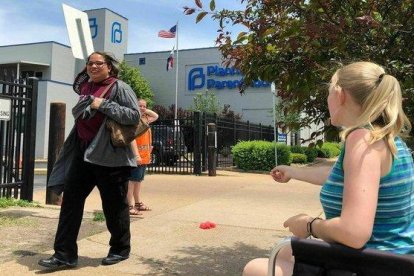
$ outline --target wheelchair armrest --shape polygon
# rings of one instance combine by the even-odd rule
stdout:
[[[269,266],[268,275],[274,275],[274,270],[277,254],[281,248],[290,242],[295,260],[295,265],[302,264],[320,267],[325,270],[338,271],[345,271],[359,275],[414,275],[414,256],[397,254],[378,250],[365,248],[361,249],[355,249],[336,243],[328,243],[320,240],[304,239],[300,239],[295,237],[291,237],[279,242],[273,249],[269,258]]]
[[[286,238],[276,244],[272,249],[269,257],[268,268],[268,276],[275,276],[275,273],[276,259],[279,252],[283,247],[291,243],[291,237],[286,237]]]

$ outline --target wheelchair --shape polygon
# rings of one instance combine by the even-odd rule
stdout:
[[[278,243],[272,248],[269,259],[268,268],[268,276],[275,276],[275,271],[276,259],[279,252],[283,247],[289,244],[291,245],[293,254],[295,260],[293,276],[385,276],[414,276],[414,256],[408,255],[402,255],[368,248],[356,249],[335,243],[328,243],[320,240],[310,239],[301,239],[294,237],[288,237]]]

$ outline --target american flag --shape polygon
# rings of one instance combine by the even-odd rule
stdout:
[[[160,32],[159,30],[158,37],[167,38],[175,38],[176,35],[177,25],[174,25],[173,27],[169,29],[169,31],[162,30]]]

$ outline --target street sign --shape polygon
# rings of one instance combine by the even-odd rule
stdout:
[[[10,120],[11,112],[11,100],[9,99],[0,99],[0,120],[8,121]]]
[[[278,142],[282,142],[287,143],[287,134],[283,133],[278,133]]]
[[[94,49],[91,34],[88,17],[86,13],[76,9],[64,4],[62,4],[65,20],[70,42],[73,55],[76,58],[86,60],[89,55],[94,52]]]

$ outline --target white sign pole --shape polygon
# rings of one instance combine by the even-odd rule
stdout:
[[[272,82],[271,85],[271,90],[273,101],[273,116],[274,130],[274,134],[275,152],[275,166],[279,165],[278,164],[277,155],[277,149],[276,144],[277,146],[277,128],[276,111],[276,90],[274,82]]]
[[[179,45],[178,44],[178,37],[179,29],[178,22],[177,20],[176,29],[176,60],[175,64],[176,68],[176,75],[175,86],[176,84],[175,91],[175,102],[174,117],[174,121],[177,121],[178,117],[177,113],[178,105],[178,72],[179,58],[178,53],[179,55],[178,49]]]

